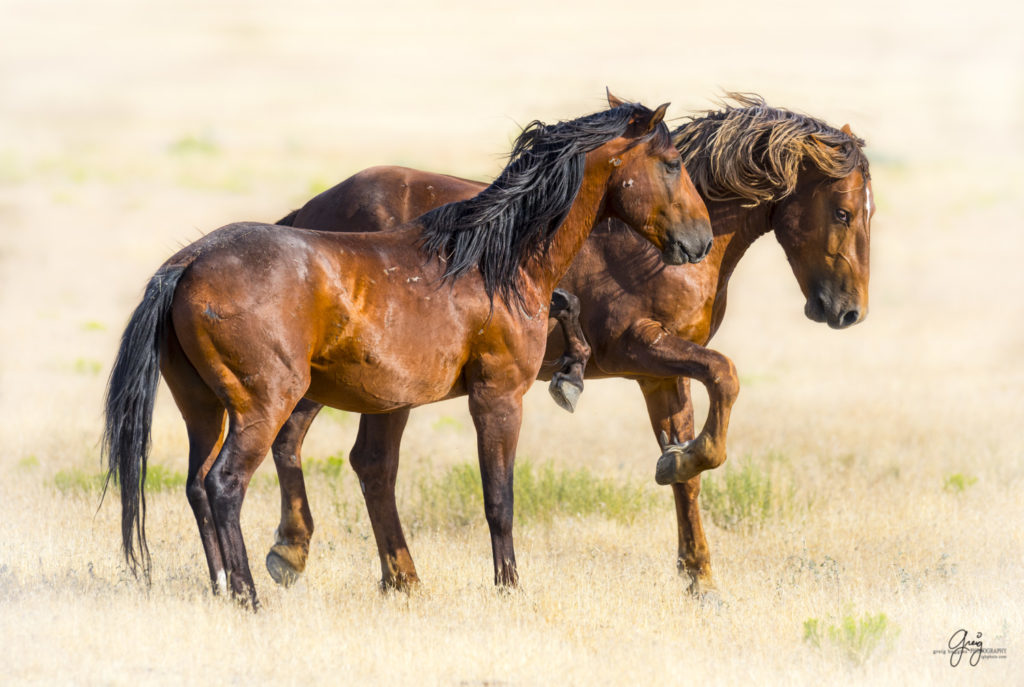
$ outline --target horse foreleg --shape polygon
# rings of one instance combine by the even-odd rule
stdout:
[[[566,344],[566,350],[556,363],[558,370],[552,376],[549,386],[549,392],[558,405],[569,412],[573,413],[584,388],[583,374],[592,351],[585,338],[579,322],[580,306],[578,297],[562,289],[556,289],[552,296],[549,316],[557,320]]]
[[[623,364],[634,374],[660,378],[688,377],[698,380],[706,387],[710,400],[708,416],[700,433],[694,440],[684,442],[681,437],[674,437],[666,431],[660,438],[663,453],[658,462],[655,476],[657,483],[665,485],[687,481],[705,470],[716,468],[726,460],[725,442],[731,410],[739,391],[739,382],[733,363],[724,355],[668,333],[660,324],[652,320],[645,320],[634,324],[620,342]]]
[[[689,592],[694,596],[703,597],[717,592],[712,576],[709,551],[699,511],[700,473],[685,482],[672,484],[677,520],[678,548],[677,568],[681,576],[687,580]],[[684,377],[668,380],[644,380],[639,383],[645,398],[651,424],[656,436],[664,434],[686,441],[692,439],[694,432],[692,403],[689,392],[689,380]]]
[[[289,586],[296,581],[304,570],[308,555],[310,541],[314,527],[305,488],[301,462],[301,445],[311,424],[323,406],[307,399],[302,399],[279,431],[272,446],[272,453],[279,480],[281,495],[281,521],[275,533],[275,542],[266,558],[266,566],[270,575],[278,584]]]
[[[386,414],[361,416],[357,438],[351,453],[351,464],[359,479],[378,549],[382,570],[381,587],[405,589],[419,581],[403,532],[396,506],[395,489],[401,439],[409,416],[409,408]]]
[[[482,479],[485,513],[491,536],[495,585],[513,587],[519,584],[512,535],[513,519],[513,471],[515,454],[522,418],[522,395],[496,395],[486,391],[470,390],[470,410],[477,432],[478,455]]]

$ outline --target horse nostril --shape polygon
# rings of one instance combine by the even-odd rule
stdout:
[[[709,254],[713,244],[713,240],[709,238],[705,245],[701,254],[701,260]]]
[[[843,314],[841,320],[841,326],[846,327],[850,326],[856,323],[859,319],[859,310],[855,309],[852,309]]]

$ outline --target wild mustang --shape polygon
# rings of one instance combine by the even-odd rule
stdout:
[[[665,266],[656,251],[613,219],[595,229],[560,284],[581,299],[581,326],[595,353],[585,376],[637,379],[646,402],[651,424],[665,451],[656,468],[656,481],[673,486],[678,524],[678,568],[694,594],[714,589],[708,548],[699,513],[700,472],[720,465],[725,460],[725,434],[738,383],[732,364],[725,357],[704,348],[723,320],[729,277],[753,240],[772,230],[784,250],[806,300],[805,315],[836,328],[848,327],[865,317],[868,301],[870,219],[874,212],[868,164],[861,141],[845,126],[839,130],[811,117],[768,106],[760,97],[734,94],[723,109],[696,116],[673,132],[673,140],[710,211],[715,237],[708,259],[695,265]],[[478,182],[394,167],[378,167],[361,172],[321,194],[283,222],[325,230],[385,230],[437,205],[473,195],[483,187]],[[304,399],[272,447],[282,490],[282,520],[266,563],[274,579],[287,584],[303,571],[313,525],[302,480],[298,448],[320,406]],[[352,456],[353,462],[396,461],[406,410],[391,416],[363,416]],[[695,377],[708,388],[711,403],[705,428],[694,442],[693,411],[687,377]],[[563,358],[540,369],[543,379],[562,367],[582,366],[578,348],[567,363]],[[557,359],[566,343],[557,329],[549,337],[547,360]],[[400,539],[398,524],[391,536]]]
[[[249,480],[301,398],[359,413],[384,413],[385,424],[394,423],[415,406],[465,394],[476,426],[496,584],[515,585],[517,576],[512,536],[512,475],[524,394],[542,366],[551,294],[595,225],[611,217],[624,223],[652,244],[665,263],[677,264],[703,259],[712,241],[708,216],[662,121],[667,104],[653,111],[635,103],[622,106],[551,126],[532,122],[516,140],[509,163],[495,182],[470,199],[441,207],[391,232],[370,234],[327,233],[255,223],[232,224],[217,230],[175,254],[153,276],[124,333],[107,392],[104,450],[121,489],[123,546],[129,566],[149,571],[143,492],[154,394],[162,372],[185,421],[189,439],[188,498],[195,514],[213,583],[256,607],[257,601],[238,517]],[[415,579],[392,494],[397,463],[365,454],[352,461],[364,489],[387,583],[400,585]]]

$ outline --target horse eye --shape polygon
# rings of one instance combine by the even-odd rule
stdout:
[[[835,211],[835,216],[837,220],[845,224],[849,222],[850,218],[850,213],[843,209],[837,208]]]
[[[670,161],[665,162],[665,166],[668,171],[673,174],[678,173],[681,169],[682,165],[680,159],[675,159]]]

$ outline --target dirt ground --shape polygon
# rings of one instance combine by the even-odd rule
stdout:
[[[151,2],[34,3],[0,0],[0,592],[0,661],[13,684],[368,683],[483,685],[556,684],[1019,684],[1024,671],[1024,438],[1024,271],[1018,266],[1024,243],[1024,49],[1020,6],[987,1],[945,10],[919,0],[802,8],[798,3],[606,4],[519,2],[484,11],[473,3]],[[769,235],[755,244],[733,278],[728,315],[712,346],[734,358],[742,381],[723,469],[770,475],[786,506],[743,528],[706,522],[722,603],[702,604],[686,596],[675,570],[675,526],[670,494],[652,484],[657,450],[636,385],[616,380],[589,383],[575,416],[557,410],[540,384],[529,393],[519,457],[632,488],[655,504],[622,520],[595,511],[516,523],[522,589],[507,595],[494,591],[483,510],[469,524],[413,525],[409,541],[424,583],[414,594],[379,594],[376,550],[351,470],[309,476],[317,527],[308,572],[296,588],[279,590],[262,568],[279,509],[271,465],[260,468],[241,521],[264,610],[254,616],[211,594],[191,511],[179,487],[150,491],[148,524],[155,576],[149,591],[127,574],[119,548],[117,497],[97,509],[102,396],[119,336],[149,274],[178,247],[231,220],[273,221],[329,185],[372,164],[401,164],[487,180],[498,172],[518,128],[530,121],[575,117],[604,107],[604,87],[652,106],[671,99],[670,118],[712,106],[722,90],[755,91],[776,104],[850,126],[867,140],[878,210],[872,228],[871,311],[864,323],[840,333],[803,318],[803,299],[780,248]],[[399,509],[422,513],[422,486],[475,457],[475,442],[464,399],[415,410],[403,448]],[[171,475],[186,468],[184,426],[164,388],[155,411],[152,463]],[[341,414],[318,420],[305,444],[307,458],[345,457],[355,436],[355,419]],[[1005,654],[953,667],[943,650],[959,628]]]

